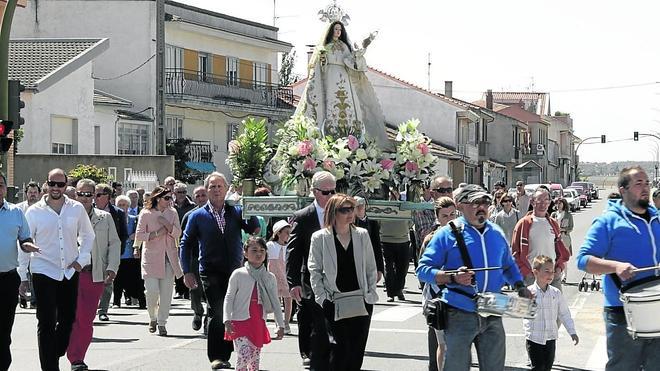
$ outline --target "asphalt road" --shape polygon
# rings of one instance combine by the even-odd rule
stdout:
[[[92,370],[206,370],[210,369],[206,356],[206,340],[200,332],[193,331],[190,324],[192,317],[187,301],[174,299],[172,314],[167,325],[169,336],[164,339],[147,332],[148,317],[146,312],[131,308],[111,309],[109,314],[111,322],[95,322],[94,340],[88,353],[86,361]],[[427,370],[428,359],[426,341],[426,327],[421,312],[421,294],[411,268],[407,279],[406,302],[386,303],[384,290],[379,286],[380,302],[375,306],[364,365],[364,370]],[[581,341],[579,345],[574,346],[565,330],[561,329],[557,345],[556,370],[592,370],[603,369],[606,359],[604,331],[602,316],[602,294],[598,292],[578,292],[575,283],[582,279],[584,273],[576,271],[575,262],[571,259],[567,285],[564,292],[574,318]],[[12,351],[14,359],[11,370],[27,371],[39,369],[37,344],[35,310],[18,309],[13,335]],[[297,329],[294,322],[292,326],[293,335],[265,346],[262,353],[261,370],[302,370],[296,339]],[[506,318],[504,322],[507,336],[507,370],[525,370],[527,361],[524,334],[521,320]],[[574,250],[578,248],[593,218],[602,213],[606,201],[601,199],[594,202],[587,208],[574,214],[575,228],[572,235]],[[60,363],[61,370],[71,369],[68,362],[63,356]],[[230,362],[235,364],[235,355]]]

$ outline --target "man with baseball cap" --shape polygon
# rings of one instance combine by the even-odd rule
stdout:
[[[509,250],[508,244],[500,228],[488,220],[488,208],[493,196],[477,185],[469,184],[454,191],[454,198],[462,216],[453,222],[457,228],[456,234],[449,228],[444,228],[436,233],[420,259],[417,271],[418,278],[422,281],[446,286],[442,293],[442,301],[447,304],[447,323],[445,328],[446,348],[445,370],[469,370],[471,363],[470,349],[473,342],[476,347],[481,370],[489,369],[504,370],[506,340],[501,316],[481,317],[477,312],[475,297],[477,293],[488,292],[500,293],[501,289],[505,282],[513,286],[520,296],[532,297],[522,281],[522,277]],[[468,270],[456,238],[459,234],[465,242],[465,249],[474,268],[493,267],[501,267],[501,269],[476,272]],[[449,270],[458,270],[458,273],[445,273]]]

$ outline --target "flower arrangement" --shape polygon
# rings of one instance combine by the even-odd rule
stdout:
[[[268,133],[266,125],[265,119],[259,120],[250,117],[243,121],[243,131],[236,140],[230,143],[229,155],[226,162],[232,172],[235,182],[239,183],[246,180],[260,181],[263,173],[263,168],[271,152],[271,148],[267,144]]]
[[[321,133],[314,121],[302,115],[296,115],[290,119],[277,131],[277,135],[280,140],[280,148],[284,149],[275,155],[277,163],[281,164],[277,174],[281,180],[283,188],[287,188],[301,180],[310,179],[315,172],[321,169],[321,164],[325,156],[322,146]]]
[[[394,153],[393,178],[395,185],[399,186],[417,186],[421,183],[430,179],[435,173],[434,168],[437,163],[437,157],[430,153],[430,138],[419,132],[417,128],[420,120],[412,119],[399,125],[397,135],[395,139],[397,143],[396,148],[396,153]]]
[[[389,169],[382,165],[382,153],[374,140],[368,138],[361,144],[355,136],[350,135],[346,138],[334,139],[330,137],[326,137],[323,143],[325,157],[321,165],[323,169],[332,173],[337,178],[338,188],[343,184],[351,194],[372,194],[391,178],[389,162]]]

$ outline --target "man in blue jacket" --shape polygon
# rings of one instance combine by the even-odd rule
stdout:
[[[190,214],[181,241],[180,258],[184,276],[184,282],[188,288],[194,289],[198,286],[195,276],[195,267],[191,266],[190,252],[199,249],[199,276],[207,301],[209,319],[207,353],[212,369],[231,368],[229,361],[233,347],[232,342],[224,340],[223,302],[226,294],[231,273],[242,265],[243,259],[242,239],[241,230],[251,235],[260,224],[255,216],[245,221],[242,217],[242,209],[238,206],[231,206],[224,201],[228,188],[227,180],[223,174],[215,172],[207,177],[204,182],[208,195],[208,203]]]
[[[658,265],[660,261],[660,250],[657,245],[660,241],[660,223],[658,219],[658,210],[650,205],[650,183],[647,175],[641,167],[636,166],[624,169],[619,173],[618,186],[622,199],[609,201],[608,210],[594,221],[577,256],[578,268],[594,274],[606,274],[603,279],[604,303],[604,317],[606,329],[608,360],[606,370],[651,370],[658,369],[660,362],[660,339],[633,339],[627,331],[625,314],[619,296],[619,288],[621,284],[626,285],[636,280],[655,275],[654,271],[635,274],[633,269]],[[653,319],[643,318],[644,322]]]
[[[476,312],[476,293],[492,292],[500,293],[505,281],[516,288],[521,296],[532,297],[523,284],[521,275],[516,264],[511,255],[507,241],[502,230],[496,225],[488,220],[488,207],[493,197],[479,186],[470,184],[455,190],[454,197],[457,205],[463,216],[455,221],[462,234],[469,256],[474,268],[485,267],[501,267],[501,270],[475,272],[467,271],[454,235],[450,227],[446,226],[439,230],[428,245],[419,262],[417,273],[419,279],[425,282],[446,286],[442,294],[442,301],[448,304],[447,325],[445,329],[446,351],[445,370],[470,370],[470,351],[472,342],[476,346],[481,370],[503,370],[505,362],[505,335],[501,317],[497,316],[482,317]],[[444,271],[457,269],[463,272],[449,274]]]

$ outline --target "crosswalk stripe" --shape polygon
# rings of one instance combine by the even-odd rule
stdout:
[[[423,308],[419,307],[398,306],[396,307],[390,308],[377,313],[372,316],[372,321],[395,322],[403,322],[417,315],[421,314]]]
[[[606,343],[606,336],[600,336],[597,341],[586,364],[585,368],[591,370],[604,370],[608,358],[607,354]]]

